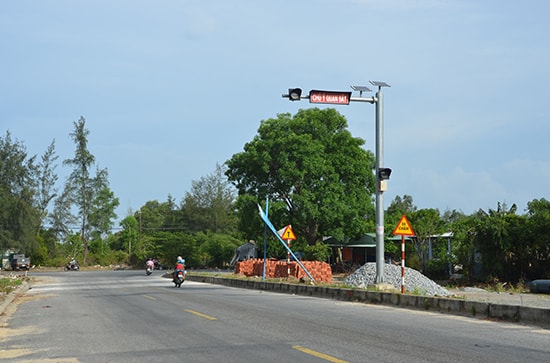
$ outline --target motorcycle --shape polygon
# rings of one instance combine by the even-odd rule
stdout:
[[[180,288],[182,284],[185,280],[185,276],[187,272],[188,271],[182,270],[175,270],[173,274],[173,281],[175,285],[175,287]]]
[[[152,274],[153,269],[152,267],[148,265],[147,267],[146,265],[146,275],[148,276]]]
[[[66,266],[64,267],[64,271],[79,271],[79,267],[78,262],[74,261],[70,261],[72,262],[68,262]]]

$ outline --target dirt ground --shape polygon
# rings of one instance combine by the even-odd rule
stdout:
[[[463,298],[467,300],[491,303],[493,304],[514,305],[550,309],[550,294],[517,293],[505,292],[493,292],[473,287],[463,287],[465,288],[447,289],[457,298]]]
[[[9,339],[15,336],[41,333],[36,327],[21,328],[19,329],[9,327],[9,319],[17,309],[19,305],[32,300],[45,299],[53,295],[26,295],[29,285],[26,283],[14,291],[8,296],[3,296],[0,302],[0,360],[7,359],[19,359],[18,362],[23,363],[79,363],[78,359],[70,358],[61,360],[57,359],[25,360],[25,356],[29,355],[34,352],[30,350],[17,347],[10,347],[8,343]]]

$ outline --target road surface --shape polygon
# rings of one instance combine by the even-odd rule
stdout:
[[[179,290],[158,271],[149,277],[142,271],[81,271],[33,274],[39,281],[23,296],[16,299],[16,307],[0,330],[0,358],[8,362],[152,362],[260,362],[265,363],[298,362],[510,362],[544,362],[550,357],[550,331],[536,327],[487,321],[470,318],[388,307],[225,287],[187,281]]]

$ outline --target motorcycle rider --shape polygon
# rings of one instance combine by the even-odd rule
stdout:
[[[185,260],[180,256],[177,257],[177,261],[173,274],[173,278],[175,281],[178,271],[183,271],[185,275]]]
[[[79,266],[77,261],[76,261],[74,257],[73,257],[70,262],[67,263],[64,269],[66,270],[64,271],[75,270],[79,270]]]
[[[149,258],[146,262],[146,269],[149,269],[150,268],[152,272],[154,269],[154,261],[151,259],[153,258]]]
[[[71,269],[76,269],[76,268],[78,265],[78,263],[74,257],[73,257],[69,263],[70,270]]]

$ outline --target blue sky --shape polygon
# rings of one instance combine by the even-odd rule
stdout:
[[[280,96],[290,87],[350,91],[349,85],[368,85],[369,80],[387,81],[392,87],[384,89],[385,122],[384,165],[393,169],[388,191],[384,195],[385,209],[396,196],[411,195],[417,208],[457,209],[469,215],[479,209],[495,209],[498,202],[517,205],[522,214],[530,200],[550,197],[549,115],[550,53],[550,1],[407,0],[223,1],[56,0],[1,2],[0,7],[0,43],[1,55],[0,125],[26,146],[29,153],[41,155],[54,139],[59,161],[73,157],[75,147],[69,136],[74,122],[84,115],[90,132],[89,147],[100,167],[109,169],[111,188],[120,200],[120,219],[150,200],[166,201],[169,193],[179,202],[191,186],[191,182],[214,172],[217,163],[222,164],[253,138],[262,120],[316,106],[305,101],[290,102]],[[375,107],[367,103],[353,103],[347,106],[333,106],[347,118],[351,133],[366,140],[365,148],[375,151]],[[60,165],[57,170],[63,180],[70,171]]]

